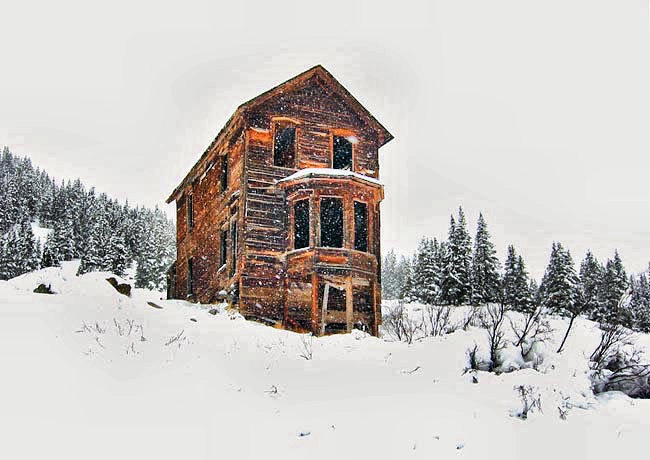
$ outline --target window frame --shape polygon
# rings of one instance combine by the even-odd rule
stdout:
[[[228,226],[222,225],[219,231],[219,239],[220,243],[219,252],[219,270],[223,269],[223,267],[227,266],[228,257],[228,248],[229,230]]]
[[[357,134],[350,130],[340,128],[330,129],[329,144],[329,162],[330,168],[334,169],[334,137],[340,137],[346,138],[353,137],[358,138]],[[356,157],[357,153],[357,143],[349,141],[352,147],[351,160],[351,167],[350,171],[355,172],[357,165]]]
[[[297,169],[299,164],[298,142],[300,130],[300,122],[295,119],[287,117],[279,117],[271,117],[271,139],[272,143],[271,150],[271,160],[270,162],[272,166],[290,169]],[[279,125],[283,125],[286,127],[294,127],[293,157],[293,165],[277,165],[275,160],[276,156],[275,147],[276,149],[276,133]]]
[[[340,249],[345,249],[346,240],[345,239],[346,223],[345,214],[346,216],[345,207],[345,199],[343,196],[329,195],[320,195],[318,198],[318,214],[317,218],[318,226],[318,238],[317,242],[319,248]],[[341,219],[342,223],[341,228],[341,246],[323,246],[322,236],[323,224],[322,226],[323,200],[326,199],[338,199],[341,203]]]
[[[292,232],[292,249],[295,250],[306,249],[310,248],[311,244],[311,234],[312,230],[311,219],[312,210],[311,201],[309,197],[304,197],[293,201],[291,209],[292,215],[292,224],[291,228]],[[296,215],[296,208],[298,204],[306,201],[307,209],[307,243],[305,246],[297,247],[296,244],[296,226],[297,222]]]
[[[193,193],[187,193],[186,203],[187,221],[188,232],[190,232],[194,229],[195,225],[194,210]]]
[[[230,177],[230,173],[228,165],[228,156],[229,158],[228,152],[221,155],[220,171],[220,176],[219,180],[220,184],[220,192],[223,193],[228,189],[229,181]]]
[[[353,231],[352,236],[353,237],[352,248],[357,251],[368,253],[371,253],[370,248],[371,247],[370,240],[370,232],[371,228],[370,223],[370,207],[368,202],[358,199],[352,198],[353,227]],[[357,203],[365,205],[365,228],[366,226],[365,232],[366,236],[365,241],[365,250],[359,249],[357,247],[357,228],[356,211],[355,206]]]

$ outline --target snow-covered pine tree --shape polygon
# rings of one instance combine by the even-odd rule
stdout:
[[[18,275],[39,269],[41,256],[40,251],[40,243],[35,240],[31,225],[26,219],[20,225],[18,232],[18,247],[17,249],[19,258],[18,263]]]
[[[459,209],[458,218],[457,222],[452,215],[450,221],[449,236],[445,252],[446,256],[442,272],[441,289],[441,302],[454,305],[460,305],[469,303],[471,294],[470,272],[472,255],[471,250],[471,239],[467,230],[467,226],[465,216],[461,206]]]
[[[404,274],[404,283],[400,295],[400,299],[404,300],[407,303],[413,302],[417,300],[417,286],[416,286],[414,269],[416,261],[416,255],[414,255],[412,260],[406,259],[405,257],[403,266]]]
[[[646,333],[650,332],[650,284],[646,273],[640,273],[638,277],[630,276],[630,297],[628,307],[632,317],[632,321],[633,329]]]
[[[564,249],[559,242],[554,242],[552,246],[551,256],[540,287],[541,293],[542,305],[550,311],[556,313],[568,316],[570,320],[566,333],[557,351],[561,352],[574,322],[577,317],[585,311],[585,306],[582,298],[579,280],[578,276],[575,271],[574,263],[569,251]]]
[[[398,298],[397,273],[397,256],[393,248],[391,248],[384,257],[382,262],[381,273],[382,297],[387,300]]]
[[[56,267],[60,266],[60,262],[57,257],[56,252],[52,250],[52,242],[51,234],[48,234],[45,244],[43,246],[41,261],[41,268]]]
[[[505,264],[502,285],[504,302],[514,310],[521,312],[528,312],[529,308],[533,302],[533,295],[528,274],[525,265],[523,257],[517,254],[513,245],[510,245],[507,250],[507,255]]]
[[[479,305],[495,302],[498,298],[499,286],[499,263],[493,243],[491,241],[486,222],[482,214],[480,212],[477,226],[471,270],[471,290],[472,304]]]
[[[108,270],[120,276],[124,275],[128,264],[128,258],[127,249],[124,240],[124,236],[120,233],[116,233],[111,237],[107,254],[110,266]]]
[[[403,299],[403,295],[407,281],[410,271],[410,264],[409,260],[405,255],[401,255],[397,266],[396,275],[396,298]]]
[[[595,258],[591,251],[587,251],[586,255],[581,264],[579,273],[581,293],[584,304],[585,313],[591,316],[591,318],[597,320],[596,316],[600,306],[600,290],[602,282],[603,268],[599,261]]]
[[[626,309],[622,308],[621,301],[627,289],[628,285],[627,275],[617,250],[615,251],[614,258],[607,261],[601,278],[599,307],[595,318],[597,321],[624,325],[629,327],[631,319],[629,313]]]
[[[435,254],[439,249],[438,240],[431,240],[424,238],[420,241],[415,258],[415,264],[413,272],[414,296],[417,300],[423,303],[432,305],[436,303],[439,297],[439,277],[440,279],[439,269],[436,265]]]

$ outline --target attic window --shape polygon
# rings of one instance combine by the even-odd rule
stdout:
[[[290,123],[284,122],[277,122],[275,128],[273,158],[274,165],[282,167],[293,168],[295,167],[295,155],[296,127]]]
[[[304,199],[295,203],[294,208],[294,249],[299,249],[309,247],[310,232],[309,211],[309,199]]]
[[[353,147],[351,142],[345,137],[341,136],[333,136],[333,149],[332,168],[337,169],[352,170]]]
[[[328,247],[339,248],[343,247],[343,211],[342,200],[339,198],[324,198],[321,200],[320,215],[321,247]]]

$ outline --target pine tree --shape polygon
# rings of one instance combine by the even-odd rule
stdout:
[[[440,249],[437,240],[430,240],[424,237],[420,242],[415,258],[415,263],[413,277],[413,282],[415,290],[415,296],[417,300],[423,303],[432,305],[436,303],[439,297],[440,290],[439,285],[440,276],[439,267],[437,267],[435,254]]]
[[[398,297],[397,274],[397,256],[394,249],[390,249],[384,257],[382,262],[381,273],[382,297],[385,299],[394,299]]]
[[[405,258],[403,267],[404,269],[404,283],[400,295],[401,299],[408,303],[413,302],[417,300],[417,296],[416,287],[414,268],[415,264],[416,256],[414,256],[412,262]]]
[[[457,223],[452,216],[450,220],[449,237],[446,248],[446,253],[441,284],[441,301],[446,304],[461,305],[469,302],[471,295],[470,270],[471,268],[471,239],[468,232],[464,212],[460,206]]]
[[[640,273],[637,278],[630,276],[630,298],[628,307],[632,317],[632,321],[633,329],[646,333],[650,332],[650,282],[646,273]]]
[[[593,255],[591,251],[587,251],[585,257],[580,266],[580,287],[584,304],[585,313],[590,315],[594,319],[599,309],[600,303],[600,290],[602,282],[603,271],[603,267]]]
[[[551,311],[557,313],[570,317],[570,321],[564,337],[557,352],[561,352],[567,339],[573,324],[576,318],[585,311],[585,307],[580,290],[580,286],[579,279],[575,271],[574,264],[570,252],[564,249],[560,243],[553,243],[550,259],[543,278],[540,288],[542,305]]]
[[[491,241],[485,220],[481,212],[479,216],[474,246],[474,253],[472,261],[471,274],[471,283],[472,303],[475,305],[480,305],[497,301],[499,288],[499,262],[496,256],[496,251]]]
[[[629,313],[623,308],[621,301],[628,287],[628,282],[626,273],[619,255],[615,250],[614,258],[607,261],[601,280],[599,300],[600,305],[597,313],[594,318],[601,322],[605,322],[615,324],[630,325],[630,318]]]
[[[108,253],[107,251],[110,267],[110,271],[120,276],[124,275],[125,271],[127,267],[128,259],[127,249],[125,244],[123,235],[119,234],[114,234],[110,240]]]
[[[502,284],[503,288],[504,303],[516,311],[523,312],[528,312],[533,302],[533,294],[523,257],[517,254],[513,245],[509,245],[507,253],[506,261],[504,265],[504,272]]]
[[[51,234],[49,234],[44,245],[43,250],[41,261],[41,267],[45,268],[50,267],[56,267],[60,266],[60,262],[57,257],[56,252],[52,250],[51,245]]]

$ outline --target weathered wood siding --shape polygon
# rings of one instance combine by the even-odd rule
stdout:
[[[215,150],[211,159],[206,163],[204,173],[190,186],[185,191],[183,198],[177,201],[177,284],[176,295],[180,298],[187,298],[187,260],[192,256],[193,262],[195,299],[204,302],[214,301],[219,291],[229,286],[235,277],[231,277],[229,267],[222,267],[220,263],[220,231],[225,225],[228,229],[232,210],[235,209],[239,218],[241,214],[241,188],[243,175],[244,143],[243,136],[226,149]],[[220,180],[222,153],[227,153],[228,163],[228,187],[222,193]],[[194,220],[195,224],[191,231],[188,227],[187,210],[187,196],[193,194]],[[231,257],[230,233],[228,243],[228,261]],[[241,230],[241,217],[239,226]]]

